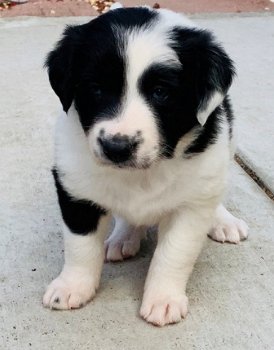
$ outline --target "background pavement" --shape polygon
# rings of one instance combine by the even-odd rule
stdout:
[[[0,24],[0,128],[1,132],[0,143],[0,224],[0,348],[4,350],[85,349],[211,349],[274,349],[274,235],[274,204],[237,165],[232,166],[231,186],[228,197],[228,206],[234,214],[246,220],[250,227],[250,238],[237,246],[208,241],[198,261],[188,286],[188,293],[190,300],[190,312],[186,320],[179,324],[161,329],[148,325],[138,317],[144,280],[154,246],[154,240],[151,236],[144,244],[139,256],[132,260],[121,263],[105,265],[101,287],[96,299],[85,308],[69,312],[54,312],[43,308],[41,304],[42,295],[48,282],[58,274],[62,265],[62,238],[60,228],[60,216],[52,180],[49,171],[52,164],[52,131],[59,108],[59,103],[49,85],[46,73],[42,68],[45,55],[60,35],[65,23],[79,23],[88,20],[83,18],[42,19],[31,18],[1,19]],[[271,93],[274,83],[273,56],[274,17],[270,15],[222,17],[200,15],[194,17],[200,25],[212,28],[235,60],[239,75],[232,90],[233,99],[239,125],[240,152],[252,168],[259,171],[268,186],[272,186],[274,176],[273,167],[273,118]]]

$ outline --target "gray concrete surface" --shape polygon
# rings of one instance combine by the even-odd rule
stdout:
[[[154,246],[152,236],[145,242],[138,257],[125,263],[105,264],[101,287],[96,299],[83,309],[69,312],[54,312],[44,309],[40,302],[47,283],[58,274],[62,265],[62,239],[60,229],[60,216],[52,181],[49,172],[52,162],[52,132],[56,114],[59,108],[58,101],[49,87],[46,75],[42,68],[44,56],[58,37],[65,23],[84,21],[86,19],[42,19],[26,19],[0,20],[0,131],[0,231],[0,348],[4,350],[85,349],[219,349],[274,349],[274,219],[273,215],[274,205],[245,173],[235,165],[232,170],[231,183],[228,199],[228,206],[233,213],[245,219],[250,227],[250,239],[237,246],[219,244],[208,240],[189,283],[190,312],[186,320],[177,325],[159,329],[149,325],[139,319],[138,314],[145,275]],[[260,91],[241,82],[239,77],[237,84],[243,84],[251,95],[245,89],[236,99],[239,108],[241,152],[245,152],[244,144],[252,149],[250,161],[252,166],[261,167],[261,173],[273,169],[273,153],[266,139],[271,140],[269,126],[255,136],[254,130],[258,130],[257,123],[268,120],[270,111],[265,98],[269,92],[269,84],[274,83],[270,75],[259,85]],[[247,32],[255,30],[251,22],[264,32],[262,40],[258,35],[254,37],[254,51],[268,35],[268,31],[262,28],[270,21],[265,17],[231,19],[198,19],[204,25],[216,27],[217,34],[223,36],[230,48],[238,51],[240,65],[244,70],[244,64],[240,59],[247,51],[241,51],[241,46],[245,41],[232,32],[244,33],[245,24]],[[267,56],[260,52],[258,56],[250,55],[250,61]],[[257,148],[253,155],[252,145],[259,145],[264,142],[265,148]],[[260,163],[260,150],[264,151],[265,164]],[[250,110],[253,114],[252,123],[246,123]],[[247,72],[241,75],[245,79],[252,80]],[[258,106],[264,106],[266,113],[262,114]],[[259,102],[253,104],[252,96]]]

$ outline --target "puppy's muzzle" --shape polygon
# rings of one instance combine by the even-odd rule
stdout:
[[[118,164],[122,164],[127,162],[133,159],[136,153],[139,142],[136,139],[128,137],[127,135],[121,135],[120,134],[109,137],[102,136],[98,137],[98,142],[100,146],[103,156],[112,162]]]

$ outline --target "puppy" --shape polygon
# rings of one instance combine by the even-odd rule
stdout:
[[[231,60],[209,31],[200,29],[185,17],[167,10],[158,10],[143,7],[112,10],[86,24],[67,27],[62,38],[53,51],[49,53],[46,63],[52,88],[60,99],[64,112],[57,122],[55,142],[55,164],[53,172],[64,226],[65,263],[61,274],[49,285],[43,299],[44,306],[54,309],[70,309],[82,307],[94,297],[99,284],[104,258],[111,261],[120,260],[137,254],[145,226],[158,225],[158,243],[152,259],[146,280],[140,314],[147,322],[160,326],[178,322],[187,315],[188,301],[185,293],[187,281],[207,235],[218,241],[236,243],[247,237],[247,225],[242,221],[232,216],[221,204],[226,182],[228,167],[232,152],[233,126],[233,117],[227,93],[234,76],[233,64]],[[117,220],[111,235],[104,244],[105,239],[113,214]]]

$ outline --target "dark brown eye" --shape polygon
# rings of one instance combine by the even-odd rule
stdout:
[[[152,98],[158,102],[164,102],[168,97],[168,92],[166,88],[162,87],[158,86],[160,87],[155,87],[153,91],[152,92]]]
[[[102,88],[98,85],[91,85],[90,88],[91,93],[97,98],[101,98],[103,93],[102,90]]]

